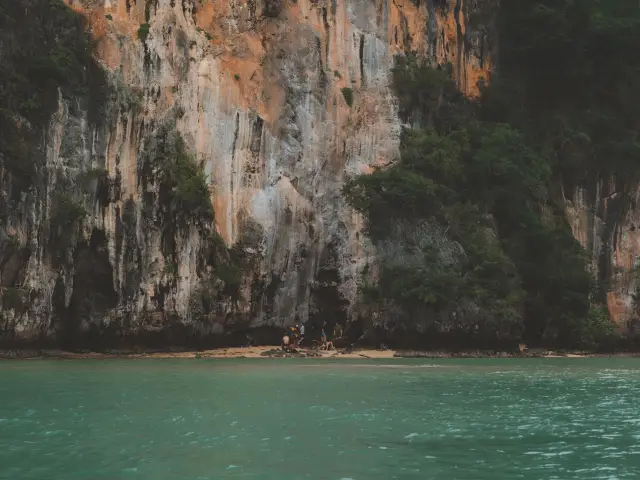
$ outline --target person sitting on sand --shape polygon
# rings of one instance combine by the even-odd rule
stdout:
[[[321,349],[326,350],[334,350],[333,343],[327,339],[327,336],[325,331],[323,327],[321,333]]]
[[[287,351],[289,350],[289,346],[290,338],[288,334],[286,332],[282,339],[282,343],[281,347],[283,351]]]

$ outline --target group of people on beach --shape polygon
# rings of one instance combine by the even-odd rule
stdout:
[[[299,348],[305,340],[305,328],[304,324],[297,324],[294,326],[288,327],[285,331],[282,340],[282,344],[281,346],[284,351],[288,351]],[[321,330],[320,341],[320,349],[325,350],[334,350],[333,342],[328,337],[323,326]]]
[[[282,349],[286,350],[298,348],[300,344],[304,339],[304,335],[305,329],[304,325],[300,326],[299,324],[294,325],[296,326],[291,326],[286,329],[282,341]]]

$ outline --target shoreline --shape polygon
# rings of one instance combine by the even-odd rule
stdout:
[[[478,351],[454,352],[434,351],[398,350],[355,349],[346,351],[342,349],[327,351],[302,348],[292,353],[284,353],[279,346],[258,346],[219,348],[199,351],[193,350],[136,351],[114,350],[106,352],[74,352],[57,349],[28,349],[0,350],[0,360],[18,360],[41,359],[64,360],[99,359],[201,359],[288,358],[345,359],[361,359],[380,360],[417,358],[426,359],[466,359],[533,358],[571,358],[616,357],[640,357],[640,352],[606,353],[574,352],[560,352],[545,350],[518,352],[500,352]]]

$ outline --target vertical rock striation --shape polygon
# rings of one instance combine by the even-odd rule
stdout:
[[[102,120],[92,123],[76,97],[62,94],[45,136],[47,183],[22,199],[2,225],[0,241],[24,253],[8,258],[1,267],[3,284],[32,298],[13,308],[3,300],[1,336],[8,343],[94,338],[99,343],[116,343],[127,337],[167,343],[302,320],[315,324],[352,319],[359,279],[373,249],[362,233],[362,221],[343,201],[340,190],[346,178],[397,160],[401,123],[388,81],[395,54],[416,51],[438,64],[451,63],[460,89],[469,96],[477,95],[479,81],[488,78],[494,46],[489,26],[493,0],[229,0],[63,0],[86,19],[95,44],[95,56],[105,68],[110,91]],[[215,213],[215,228],[233,254],[243,258],[241,279],[232,282],[221,274],[208,252],[212,229],[193,221],[177,228],[178,218],[167,214],[157,165],[158,152],[180,141],[204,168]],[[88,212],[77,231],[69,231],[67,258],[56,260],[39,233],[50,228],[52,199],[57,190],[70,193]],[[89,182],[88,194],[79,190],[80,180]]]
[[[638,285],[637,271],[640,254],[640,215],[636,208],[639,192],[631,190],[618,182],[590,179],[585,187],[576,187],[570,198],[566,200],[566,212],[574,235],[590,255],[592,271],[602,286],[607,297],[606,302],[612,319],[620,326],[624,325],[627,321],[637,317],[638,305]]]

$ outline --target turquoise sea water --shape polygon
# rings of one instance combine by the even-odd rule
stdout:
[[[181,480],[242,478],[273,480],[296,479],[338,480],[417,479],[640,479],[640,359],[602,359],[555,359],[406,361],[230,360],[116,360],[0,362],[0,478],[14,480],[130,479]]]

